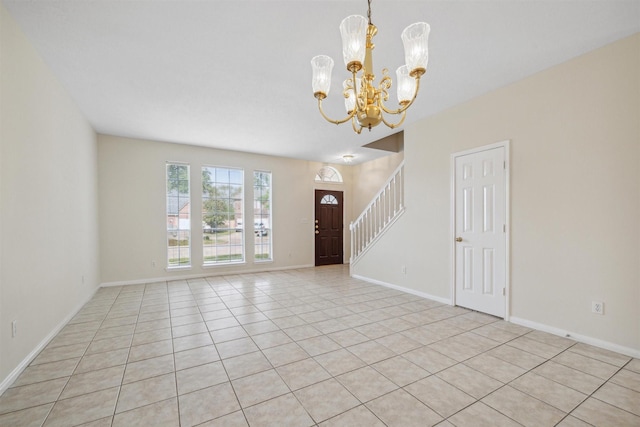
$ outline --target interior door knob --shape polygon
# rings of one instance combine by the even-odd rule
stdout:
[[[457,242],[461,242],[463,241],[462,237],[458,237],[454,240]]]

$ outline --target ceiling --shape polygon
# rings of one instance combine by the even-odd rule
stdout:
[[[340,162],[343,154],[353,154],[357,163],[385,155],[384,151],[361,147],[399,131],[381,126],[356,136],[349,123],[338,126],[326,122],[317,111],[317,100],[312,96],[310,59],[317,54],[327,54],[335,60],[331,93],[323,105],[329,115],[337,119],[345,115],[340,83],[347,77],[341,54],[340,21],[350,14],[366,15],[366,0],[294,0],[166,1],[98,0],[91,1],[31,0],[2,0],[4,5],[99,133],[221,148],[332,163]],[[427,21],[431,26],[429,67],[416,102],[408,111],[406,125],[619,39],[640,31],[640,1],[608,0],[457,0],[417,1],[372,0],[372,21],[378,28],[373,59],[377,79],[385,67],[395,79],[395,69],[404,62],[400,34],[403,28],[416,21]]]

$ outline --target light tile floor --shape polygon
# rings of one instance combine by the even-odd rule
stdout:
[[[216,277],[99,289],[96,294],[35,359],[0,398],[0,426],[296,426],[537,426],[640,426],[640,360],[505,322],[487,315],[433,301],[350,278],[345,265],[282,272]]]

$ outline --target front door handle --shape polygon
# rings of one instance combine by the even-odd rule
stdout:
[[[454,240],[457,242],[461,242],[463,241],[462,237],[458,237]]]

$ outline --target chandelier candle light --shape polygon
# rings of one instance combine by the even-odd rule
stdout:
[[[419,90],[420,78],[426,71],[428,60],[428,39],[430,27],[427,23],[421,22],[415,23],[405,28],[401,35],[404,46],[406,64],[397,69],[397,95],[400,108],[391,110],[383,104],[390,98],[388,92],[392,85],[392,80],[386,68],[382,70],[383,76],[377,87],[374,86],[372,51],[374,47],[372,40],[378,31],[371,21],[371,0],[368,0],[368,19],[359,15],[347,16],[340,25],[343,47],[343,57],[347,70],[352,73],[352,77],[345,80],[343,85],[347,117],[340,120],[333,120],[326,115],[322,107],[322,102],[329,94],[332,70],[334,63],[333,59],[325,55],[315,56],[311,61],[313,71],[312,84],[314,96],[318,101],[318,107],[321,114],[327,121],[336,124],[341,124],[351,120],[354,131],[359,135],[364,127],[370,129],[382,122],[392,129],[402,125],[406,116],[406,110],[413,104]],[[385,117],[385,113],[391,115],[401,115],[398,123],[390,123]],[[361,76],[357,75],[361,71]]]

